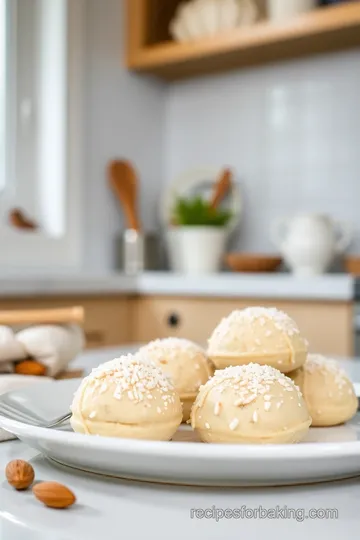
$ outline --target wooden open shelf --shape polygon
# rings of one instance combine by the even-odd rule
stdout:
[[[170,0],[127,0],[128,17],[127,22],[128,43],[126,59],[126,65],[131,70],[153,74],[167,80],[173,80],[248,66],[311,55],[329,51],[340,50],[360,45],[360,2],[356,2],[321,8],[297,17],[290,21],[277,25],[262,21],[247,29],[236,30],[214,37],[191,43],[182,44],[169,40],[167,28],[178,2]]]

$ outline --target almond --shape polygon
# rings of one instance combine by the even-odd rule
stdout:
[[[65,508],[70,506],[74,504],[76,500],[74,493],[68,488],[60,483],[54,482],[42,482],[35,485],[32,490],[35,497],[45,505],[52,508]]]
[[[15,368],[15,373],[25,375],[40,376],[44,376],[46,372],[46,367],[40,363],[34,360],[25,360],[20,362],[16,363]]]
[[[9,484],[18,490],[22,490],[27,489],[31,485],[33,481],[35,476],[33,467],[27,462],[23,460],[13,460],[7,464],[5,471],[6,477]]]

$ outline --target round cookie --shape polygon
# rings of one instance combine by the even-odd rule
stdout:
[[[285,313],[274,308],[250,307],[243,310],[237,310],[221,320],[208,341],[208,356],[218,370],[230,366],[241,365],[253,362],[263,365],[269,365],[276,368],[283,373],[287,373],[296,369],[305,362],[307,354],[307,342],[301,335],[295,322]]]
[[[354,416],[358,407],[358,401],[352,384],[345,371],[341,369],[336,361],[317,354],[309,354],[304,366],[303,366],[289,375],[292,379],[301,389],[312,419],[312,425],[315,427],[333,426],[344,423]]]
[[[231,367],[215,372],[215,376],[202,386],[192,409],[191,416],[191,424],[204,442],[248,444],[276,444],[295,443],[303,439],[307,432],[311,422],[308,410],[300,392],[291,379],[287,377],[274,368],[251,363],[247,365]]]
[[[139,350],[140,354],[144,354],[164,371],[164,373],[170,376],[179,395],[183,406],[183,422],[189,420],[191,408],[201,385],[205,384],[209,378],[213,375],[214,370],[211,364],[208,360],[203,349],[195,343],[185,339],[170,337],[172,338],[159,339],[155,340],[144,346]]]
[[[171,382],[159,368],[148,362],[146,356],[129,354],[101,365],[95,369],[83,380],[75,394],[71,408],[72,413],[71,424],[74,431],[87,434],[115,437],[156,440],[169,440],[175,433],[182,420],[182,408],[180,400]]]

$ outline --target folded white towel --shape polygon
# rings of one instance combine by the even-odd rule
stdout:
[[[84,346],[84,338],[83,331],[78,325],[48,325],[32,326],[14,333],[10,327],[0,326],[0,373],[10,373],[0,375],[0,395],[7,392],[22,388],[34,383],[40,384],[48,381],[66,368],[71,361],[81,352]],[[47,368],[45,377],[11,374],[14,369],[14,362],[30,357],[37,360]],[[17,438],[0,428],[0,442]]]
[[[23,345],[18,341],[16,336],[14,332],[10,327],[6,326],[0,325],[0,372],[11,372],[12,368],[11,361],[25,359],[28,355]]]
[[[26,351],[28,356],[33,357],[47,368],[46,374],[51,377],[55,376],[66,368],[69,363],[80,353],[84,346],[83,330],[78,325],[66,325],[62,326],[56,325],[42,325],[27,328],[17,333],[16,338]]]

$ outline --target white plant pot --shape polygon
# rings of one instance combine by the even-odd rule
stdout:
[[[317,6],[317,0],[268,0],[268,11],[269,19],[273,22],[280,22],[285,21],[295,16],[313,9]]]
[[[227,229],[220,227],[212,227],[202,226],[184,227],[180,226],[169,230],[167,233],[167,242],[171,269],[175,272],[179,273],[196,275],[216,273],[220,270],[221,266],[222,257],[224,253],[227,236]]]

